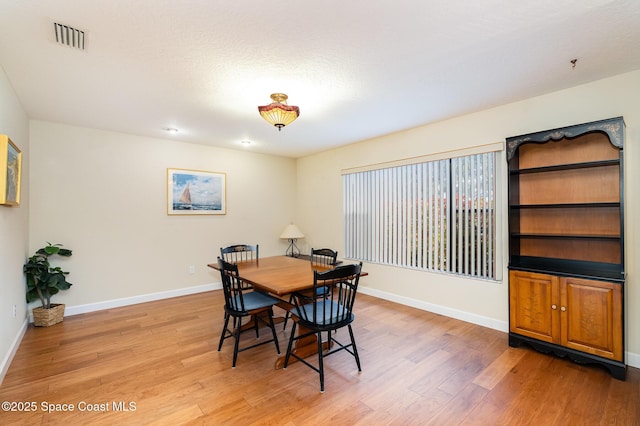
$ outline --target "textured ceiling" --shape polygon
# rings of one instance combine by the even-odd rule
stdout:
[[[640,68],[640,1],[574,0],[403,0],[387,1],[365,0],[284,1],[144,0],[0,0],[0,63],[30,118],[180,141],[239,149],[241,140],[250,140],[252,151],[295,157],[554,91]],[[268,104],[271,92],[287,92],[290,104],[300,106],[300,118],[279,132],[260,118],[256,106]],[[87,31],[85,52],[55,44],[54,21]],[[164,129],[173,127],[180,131],[170,136]],[[569,61],[579,59],[574,70]]]

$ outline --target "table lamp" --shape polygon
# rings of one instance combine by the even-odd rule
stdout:
[[[284,230],[280,236],[280,239],[285,239],[289,240],[289,245],[285,254],[292,257],[300,257],[300,251],[295,242],[299,238],[304,238],[303,234],[300,230],[295,224],[291,223]]]

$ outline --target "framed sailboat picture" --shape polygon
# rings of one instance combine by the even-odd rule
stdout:
[[[11,206],[19,206],[20,202],[22,153],[18,147],[5,135],[0,135],[0,204]]]
[[[169,215],[222,215],[226,214],[226,173],[167,168],[167,211]]]

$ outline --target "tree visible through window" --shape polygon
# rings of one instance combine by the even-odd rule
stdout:
[[[344,174],[343,181],[346,257],[371,262],[424,270],[439,271],[491,279],[495,279],[495,152],[460,157],[362,172]]]

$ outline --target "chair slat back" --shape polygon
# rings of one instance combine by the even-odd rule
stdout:
[[[221,256],[223,260],[229,263],[237,264],[239,262],[244,262],[257,261],[259,258],[259,245],[236,244],[222,248],[220,248]]]
[[[243,289],[242,282],[239,277],[237,264],[229,263],[218,256],[218,263],[221,275],[222,282],[225,299],[225,308],[230,311],[242,315],[246,312],[243,295]]]
[[[339,266],[334,269],[323,272],[314,271],[314,284],[313,301],[297,308],[300,321],[313,324],[319,329],[334,329],[350,323],[353,319],[352,315],[361,271],[362,263]],[[317,289],[327,285],[332,290],[323,296]]]
[[[317,249],[311,248],[310,260],[312,265],[332,266],[336,263],[338,252],[328,248]]]

